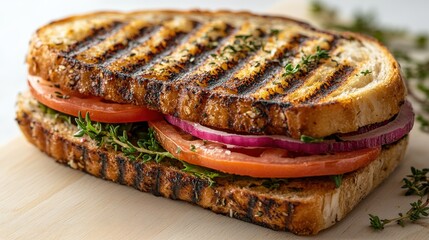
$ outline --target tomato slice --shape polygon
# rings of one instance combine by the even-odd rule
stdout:
[[[256,177],[279,178],[289,178],[330,175],[337,175],[353,171],[365,166],[378,157],[381,151],[381,147],[364,149],[348,152],[343,152],[325,155],[298,156],[284,149],[272,148],[254,148],[250,149],[242,148],[228,148],[223,144],[196,139],[190,135],[162,120],[158,121],[149,122],[149,126],[155,130],[157,138],[163,147],[177,158],[189,163],[221,171],[226,173]]]
[[[150,121],[163,119],[163,115],[159,112],[148,109],[144,107],[130,104],[123,104],[107,102],[98,97],[78,95],[79,94],[71,94],[54,86],[53,83],[34,76],[28,76],[28,82],[30,91],[37,100],[43,104],[57,111],[74,116],[78,116],[79,112],[84,116],[89,113],[91,120],[108,123],[122,123],[133,122]]]

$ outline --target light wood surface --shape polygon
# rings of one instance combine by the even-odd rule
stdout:
[[[0,148],[0,239],[163,239],[291,239],[300,238],[286,232],[278,232],[210,212],[187,203],[156,197],[146,193],[142,193],[129,187],[102,180],[58,164],[20,137],[12,141]],[[318,235],[318,239],[330,239],[334,238],[349,239],[426,239],[429,235],[429,219],[424,220],[404,228],[394,225],[379,233],[368,228],[368,214],[372,213],[387,217],[393,217],[399,212],[407,210],[412,197],[404,197],[401,188],[401,180],[409,171],[410,165],[420,168],[429,166],[429,150],[428,145],[429,137],[416,129],[412,131],[410,144],[405,160],[388,180],[366,199],[345,219],[333,227]]]

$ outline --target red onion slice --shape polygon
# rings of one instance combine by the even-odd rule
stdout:
[[[412,107],[410,103],[406,101],[401,108],[396,118],[388,123],[372,130],[354,135],[339,137],[343,141],[328,140],[318,143],[306,143],[289,137],[277,135],[243,135],[225,132],[208,128],[199,124],[179,119],[170,115],[165,116],[166,120],[171,124],[198,138],[205,140],[214,141],[229,145],[233,145],[243,147],[276,147],[286,149],[290,151],[312,154],[319,154],[331,152],[338,152],[351,151],[359,149],[376,147],[382,145],[392,143],[400,139],[411,131],[414,121],[414,115]]]

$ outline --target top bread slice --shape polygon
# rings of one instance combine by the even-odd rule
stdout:
[[[262,16],[242,12],[166,11],[143,11],[129,13],[101,12],[71,17],[51,23],[39,29],[32,38],[27,59],[30,74],[52,81],[62,89],[78,92],[87,95],[95,95],[111,101],[137,104],[214,128],[246,133],[287,135],[298,138],[302,135],[322,137],[337,133],[345,133],[355,131],[360,127],[388,120],[397,114],[404,100],[406,93],[399,66],[387,49],[374,39],[352,33],[341,33],[318,30],[307,24],[282,17]]]

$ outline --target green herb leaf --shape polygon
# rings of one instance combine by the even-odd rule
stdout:
[[[275,190],[279,188],[281,183],[287,183],[288,181],[288,179],[278,179],[272,178],[274,179],[270,179],[264,180],[261,185],[269,189],[270,190]]]
[[[316,46],[316,52],[313,54],[307,55],[304,52],[300,62],[294,66],[290,63],[288,61],[284,67],[285,72],[283,75],[283,77],[290,75],[292,75],[298,73],[302,68],[304,66],[306,71],[308,71],[313,67],[317,65],[323,59],[329,59],[330,57],[329,52],[326,50],[320,48],[320,46]]]
[[[284,66],[285,72],[283,75],[283,77],[290,75],[292,75],[296,73],[300,70],[300,65],[298,64],[294,66],[290,63],[288,63]]]
[[[416,195],[420,197],[417,201],[410,203],[411,208],[405,213],[398,213],[399,217],[394,218],[390,219],[380,219],[378,216],[370,214],[370,225],[373,229],[378,230],[382,230],[387,224],[396,222],[398,225],[405,226],[406,222],[410,222],[412,223],[422,218],[428,217],[429,213],[429,168],[417,169],[411,166],[411,174],[402,180],[404,184],[401,188],[406,189],[405,195]]]
[[[331,178],[334,182],[337,189],[338,188],[341,186],[342,182],[343,174],[338,174],[340,175],[335,175],[331,176]]]
[[[309,143],[314,143],[323,142],[324,140],[324,138],[316,138],[309,136],[305,135],[301,135],[300,139],[302,142]]]
[[[278,35],[280,32],[280,30],[276,29],[271,29],[270,31],[270,35],[273,36],[278,36]]]
[[[368,69],[364,71],[361,71],[361,73],[364,77],[365,76],[369,74],[373,72],[371,71],[369,71]]]
[[[87,136],[96,141],[99,146],[108,148],[112,148],[116,151],[120,150],[128,157],[132,160],[139,160],[148,161],[152,159],[159,163],[164,157],[175,158],[172,154],[164,150],[155,138],[154,131],[150,128],[146,130],[146,126],[143,127],[141,124],[107,124],[96,122],[92,122],[88,112],[84,119],[79,112],[79,116],[75,120],[79,130],[73,135],[76,137],[80,137]]]
[[[225,177],[228,175],[213,170],[195,165],[182,161],[184,168],[181,170],[190,173],[199,178],[207,180],[209,182],[209,186],[213,186],[216,182],[215,183],[215,178],[221,177]]]
[[[62,113],[50,108],[39,102],[38,101],[38,106],[40,110],[44,113],[48,115],[56,120],[58,120],[62,122],[66,122],[70,124],[71,124],[71,119],[73,118],[69,115]]]

